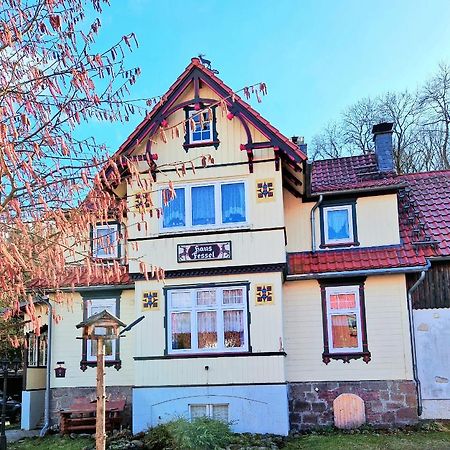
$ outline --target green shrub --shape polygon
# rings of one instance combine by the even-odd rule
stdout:
[[[171,450],[175,448],[175,443],[173,439],[172,435],[167,424],[162,424],[155,427],[148,431],[143,440],[146,445],[148,449],[155,450]]]
[[[232,434],[228,423],[204,417],[199,417],[191,421],[181,418],[174,420],[163,425],[159,425],[148,432],[144,440],[148,448],[154,450],[165,450],[169,449],[178,450],[216,450],[225,448],[231,442]]]

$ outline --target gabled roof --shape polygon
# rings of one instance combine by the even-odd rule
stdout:
[[[171,113],[171,109],[176,101],[193,79],[199,79],[210,87],[220,98],[224,99],[229,109],[249,122],[278,147],[286,159],[297,164],[307,159],[306,155],[289,139],[273,126],[240,97],[234,94],[232,89],[226,85],[210,70],[203,65],[198,58],[192,58],[191,62],[163,96],[161,100],[129,136],[116,152],[115,156],[126,154],[134,149],[135,145],[157,131],[162,121]]]
[[[76,328],[80,328],[92,325],[101,320],[111,321],[122,327],[126,327],[126,324],[124,323],[118,318],[117,317],[106,310],[103,310],[98,313],[93,315],[89,317],[85,320],[76,325]]]
[[[345,190],[356,190],[372,188],[393,186],[399,182],[395,172],[389,172],[383,173],[379,171],[375,154],[370,153],[362,155],[314,161],[311,165],[311,193],[316,195],[326,192],[335,192]]]

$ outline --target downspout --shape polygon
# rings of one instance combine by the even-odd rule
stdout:
[[[417,401],[418,401],[417,408],[418,416],[422,416],[423,406],[422,402],[421,385],[420,380],[418,375],[417,362],[417,356],[415,338],[415,331],[413,311],[412,302],[412,295],[423,281],[426,275],[426,271],[430,268],[431,264],[428,260],[427,262],[427,266],[421,273],[419,278],[414,284],[408,291],[407,295],[408,303],[408,313],[409,319],[410,337],[412,354],[413,376],[416,385]]]
[[[52,322],[53,324],[52,306],[47,295],[41,298],[42,302],[47,305],[48,309],[48,328],[47,351],[47,358],[46,379],[45,402],[45,410],[44,425],[40,432],[40,437],[44,437],[48,431],[50,426],[50,399],[51,401],[50,393],[51,371],[52,340]]]
[[[316,240],[315,219],[315,212],[322,202],[323,200],[323,195],[321,194],[318,200],[315,204],[311,210],[310,216],[311,228],[311,236],[312,252],[316,252]]]

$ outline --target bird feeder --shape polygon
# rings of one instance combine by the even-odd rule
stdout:
[[[125,327],[126,325],[116,317],[104,309],[103,311],[91,316],[84,321],[75,326],[78,328],[83,328],[82,338],[86,339],[97,340],[101,339],[103,340],[117,339],[119,336],[119,327]]]
[[[104,344],[106,340],[119,339],[119,327],[126,327],[126,325],[116,317],[104,309],[103,311],[91,316],[84,321],[75,326],[78,328],[83,328],[82,339],[97,340],[97,386],[96,391],[97,397],[96,420],[96,450],[105,450],[106,446],[106,432],[105,423],[106,397],[104,375],[105,377],[105,353]]]

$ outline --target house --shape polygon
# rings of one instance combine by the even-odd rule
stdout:
[[[49,345],[51,361],[47,366],[48,384],[43,367],[29,367],[24,394],[23,426],[32,427],[42,412],[45,387],[49,388],[50,413],[57,422],[57,412],[76,397],[92,395],[95,384],[95,345],[77,338],[75,324],[105,309],[127,324],[144,314],[144,319],[121,340],[110,342],[106,349],[106,380],[110,394],[127,398],[134,433],[181,415],[192,417],[203,415],[232,421],[235,431],[286,434],[292,430],[333,424],[333,401],[342,393],[355,393],[364,401],[366,422],[380,426],[414,423],[418,418],[417,367],[412,343],[413,317],[408,305],[408,289],[430,266],[429,258],[436,256],[436,245],[423,222],[424,218],[409,197],[418,178],[394,174],[392,162],[392,123],[374,126],[375,154],[308,163],[305,144],[286,138],[195,57],[159,102],[120,148],[115,156],[131,158],[147,173],[147,183],[125,182],[114,188],[118,199],[126,199],[128,213],[124,222],[99,223],[92,231],[92,255],[104,262],[127,262],[119,277],[109,278],[99,267],[89,278],[83,270],[70,269],[58,293],[69,301],[55,302],[55,293],[49,291],[50,301],[38,306],[42,317],[58,317]],[[162,215],[149,212],[152,200],[162,210]],[[165,277],[162,282],[155,267],[164,267]],[[105,235],[115,237],[104,246]]]

